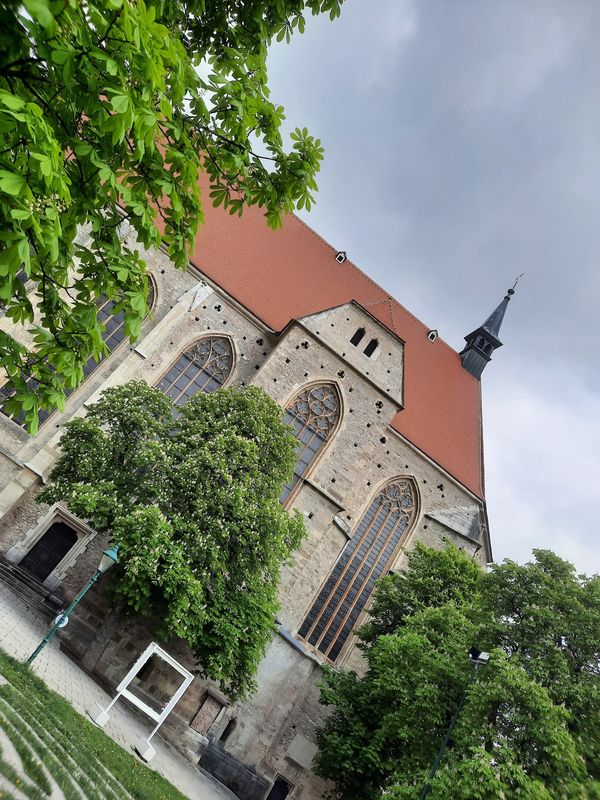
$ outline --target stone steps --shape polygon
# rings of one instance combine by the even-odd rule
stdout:
[[[62,599],[42,585],[40,581],[4,557],[0,555],[0,582],[10,588],[13,594],[21,600],[27,607],[36,611],[46,620],[51,621],[64,606]]]

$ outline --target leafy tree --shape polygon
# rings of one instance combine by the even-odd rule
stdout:
[[[197,174],[207,172],[211,202],[239,215],[246,204],[263,207],[268,225],[277,227],[286,212],[311,206],[323,151],[319,141],[298,127],[291,135],[291,149],[285,150],[280,130],[284,109],[269,99],[266,65],[267,45],[304,29],[305,13],[339,15],[342,0],[215,0],[14,0],[0,0],[0,301],[8,318],[18,325],[14,335],[0,330],[0,363],[8,373],[6,413],[24,414],[30,431],[36,431],[38,409],[63,408],[66,388],[77,386],[90,355],[97,359],[106,353],[96,307],[102,298],[113,300],[112,314],[123,313],[126,333],[135,339],[146,312],[147,282],[144,258],[124,244],[118,232],[123,218],[134,228],[138,241],[146,248],[164,241],[175,264],[184,268],[202,216]]]
[[[597,722],[600,716],[600,578],[575,575],[573,567],[548,551],[534,551],[535,561],[522,567],[508,560],[485,575],[468,557],[452,546],[440,552],[420,546],[409,556],[409,570],[381,580],[370,623],[360,633],[366,667],[365,674],[326,672],[321,700],[333,710],[318,735],[317,773],[337,784],[331,797],[367,800],[384,797],[399,800],[417,800],[439,749],[464,692],[467,698],[436,776],[430,786],[429,800],[546,800],[600,797],[600,733]],[[480,668],[474,683],[466,654],[473,644],[491,652],[490,664]]]
[[[372,642],[380,635],[393,633],[418,611],[451,603],[460,608],[469,607],[475,597],[479,595],[483,574],[479,566],[456,548],[433,549],[419,545],[408,554],[409,569],[379,580],[368,623],[361,628],[360,637],[363,642]]]
[[[305,531],[300,515],[290,516],[278,502],[282,485],[293,473],[296,443],[276,403],[257,387],[221,389],[211,394],[199,392],[174,414],[170,399],[141,381],[106,390],[84,417],[70,421],[61,440],[62,455],[51,474],[49,486],[37,497],[44,502],[64,501],[75,514],[90,521],[97,531],[110,533],[113,542],[119,545],[119,563],[114,572],[117,592],[126,609],[152,618],[162,636],[175,635],[187,641],[196,658],[201,673],[221,682],[232,697],[245,694],[254,686],[252,678],[273,630],[280,567],[299,544]]]
[[[569,712],[568,727],[586,764],[588,774],[600,781],[600,621],[600,576],[577,576],[572,565],[550,551],[534,550],[534,563],[522,565],[509,560],[493,568],[485,578],[482,596],[483,613],[490,621],[481,632],[481,640],[486,647],[498,646],[535,681],[546,689],[554,705],[566,708]]]

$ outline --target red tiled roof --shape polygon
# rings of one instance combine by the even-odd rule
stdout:
[[[335,259],[336,250],[297,218],[291,215],[276,233],[267,228],[262,212],[254,208],[246,209],[242,218],[233,217],[221,209],[215,209],[206,202],[205,225],[200,228],[191,262],[270,328],[279,332],[292,320],[328,309],[354,300],[405,342],[404,381],[404,409],[393,418],[392,427],[476,495],[483,498],[480,383],[462,368],[459,355],[440,339],[432,343],[427,338],[428,328],[348,260],[340,265]]]

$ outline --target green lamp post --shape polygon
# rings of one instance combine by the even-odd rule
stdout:
[[[59,628],[64,627],[68,622],[68,617],[83,598],[87,592],[100,577],[118,561],[118,547],[113,546],[103,552],[99,565],[95,573],[78,594],[68,608],[57,617],[54,624],[28,659],[26,664],[31,664],[50,640],[51,640]]]
[[[470,686],[475,682],[477,675],[478,667],[487,664],[490,658],[489,653],[481,651],[474,647],[469,650],[468,655],[472,665],[472,671],[467,685],[458,705],[437,755],[427,781],[419,796],[419,800],[426,800],[431,788],[430,783],[434,778],[442,760],[445,751],[450,741],[453,731],[458,720],[466,699]]]

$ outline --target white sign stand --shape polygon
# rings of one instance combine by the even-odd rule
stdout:
[[[147,739],[141,738],[135,746],[136,751],[146,761],[150,761],[154,756],[156,752],[150,743],[150,740],[170,713],[189,686],[193,679],[193,675],[157,644],[152,642],[143,652],[117,687],[117,693],[105,710],[98,704],[96,704],[97,712],[87,711],[95,725],[102,727],[109,721],[109,711],[121,696],[127,699],[138,708],[157,723]],[[149,659],[155,655],[161,658],[183,676],[184,680],[170,699],[159,713],[134,694],[127,689],[129,685]]]

